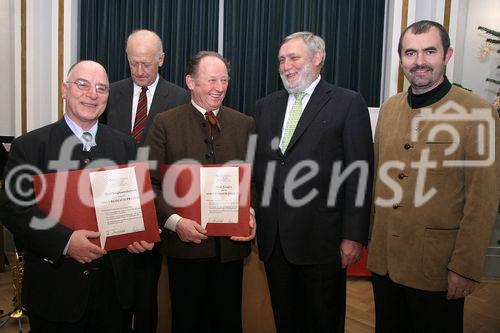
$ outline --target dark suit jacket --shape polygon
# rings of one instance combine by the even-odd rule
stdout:
[[[51,321],[75,322],[82,318],[87,305],[91,281],[91,275],[88,270],[90,266],[81,264],[71,258],[61,255],[73,231],[62,225],[58,224],[48,230],[36,230],[30,227],[30,222],[34,216],[42,218],[47,217],[34,205],[22,206],[13,201],[6,193],[5,186],[0,194],[0,218],[11,232],[25,244],[24,259],[25,268],[22,295],[23,303],[29,312]],[[34,166],[44,173],[55,172],[49,168],[49,162],[59,160],[60,149],[65,139],[74,136],[63,118],[57,122],[33,131],[14,140],[12,144],[5,172],[6,177],[14,168],[24,165]],[[118,164],[123,164],[135,158],[135,144],[131,138],[105,125],[99,124],[96,139],[97,146],[93,147],[90,152],[83,152],[81,143],[75,147],[71,155],[72,160],[79,161],[81,169],[92,159],[107,158]],[[124,250],[111,252],[100,259],[114,270],[118,298],[123,308],[130,306],[133,296],[132,282],[133,272],[133,256]],[[9,184],[15,185],[21,174],[30,174],[25,167],[21,172],[14,173]],[[32,189],[31,181],[20,181],[25,194]],[[19,198],[19,192],[14,190],[15,195]]]
[[[106,110],[104,115],[106,119],[106,123],[110,126],[126,134],[130,135],[132,128],[131,120],[132,116],[133,86],[133,81],[131,77],[123,80],[115,82],[110,85],[110,92]],[[156,115],[162,112],[186,103],[190,101],[189,93],[184,89],[167,81],[160,76],[152,101],[142,139],[140,143],[143,143],[151,126],[153,120]]]
[[[220,133],[215,127],[213,131],[214,158],[210,152],[212,143],[208,134],[208,124],[204,116],[189,103],[157,115],[145,143],[146,146],[150,146],[150,160],[155,160],[162,164],[171,164],[182,159],[190,158],[198,161],[202,164],[221,164],[233,160],[245,160],[249,135],[255,133],[255,124],[252,118],[234,110],[223,106],[217,116],[221,129]],[[216,241],[214,237],[210,237],[199,244],[182,242],[175,232],[164,229],[161,249],[164,254],[172,257],[189,259],[214,257],[216,253]],[[226,237],[220,237],[220,255],[223,262],[240,259],[249,254],[250,248],[248,242],[235,242]],[[161,194],[161,178],[158,170],[152,173],[152,183],[158,194],[155,200],[160,227],[162,227],[169,216],[174,213],[173,209],[166,203]]]
[[[256,102],[255,115],[258,139],[254,168],[254,177],[260,198],[257,213],[257,240],[261,259],[265,261],[269,258],[273,250],[276,238],[279,236],[286,259],[295,264],[321,264],[339,260],[339,247],[341,239],[350,239],[363,243],[367,242],[371,197],[373,149],[369,115],[365,102],[359,93],[337,87],[321,80],[315,89],[303,113],[284,155],[281,152],[278,146],[287,105],[288,93],[284,90],[273,93]],[[363,196],[364,200],[362,207],[355,207],[359,173],[355,172],[345,180],[338,194],[335,206],[327,205],[334,163],[341,163],[342,170],[355,161],[366,161],[369,172],[366,191]],[[287,195],[300,200],[308,195],[313,198],[297,207],[286,200],[285,183],[289,176],[292,180],[287,182],[289,189],[294,189]],[[297,180],[310,174],[315,175],[300,185]],[[313,164],[312,168],[297,165],[300,163]],[[273,177],[266,180],[266,175]]]

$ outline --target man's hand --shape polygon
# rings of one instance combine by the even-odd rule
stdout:
[[[103,249],[89,241],[89,238],[98,238],[101,233],[87,230],[77,230],[73,232],[68,246],[67,255],[82,264],[89,263],[94,260],[108,253]]]
[[[152,250],[154,246],[154,243],[150,243],[143,240],[139,241],[141,242],[137,242],[137,241],[131,244],[127,247],[127,250],[132,253],[141,253],[147,251]]]
[[[250,231],[250,235],[246,237],[232,236],[230,239],[234,241],[240,241],[244,242],[245,241],[249,241],[255,238],[256,232],[256,222],[255,218],[251,213],[250,216],[249,225]]]
[[[343,239],[340,245],[340,250],[342,265],[342,269],[355,263],[359,260],[361,253],[362,248],[362,244],[348,239]]]
[[[448,282],[447,295],[447,299],[456,299],[463,298],[472,293],[476,284],[476,282],[460,275],[452,271],[448,270]]]
[[[194,221],[186,218],[181,218],[176,226],[176,232],[180,239],[184,242],[193,242],[197,244],[200,244],[202,240],[207,239],[206,232],[207,232],[201,225]]]

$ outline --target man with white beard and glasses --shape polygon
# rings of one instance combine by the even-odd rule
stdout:
[[[325,59],[325,44],[322,38],[309,32],[298,32],[284,38],[279,51],[279,70],[285,89],[271,94],[257,101],[255,115],[258,137],[254,168],[254,177],[260,198],[256,213],[258,223],[257,234],[260,258],[264,261],[277,331],[282,332],[342,332],[345,314],[345,299],[346,267],[358,261],[362,247],[367,241],[370,210],[373,154],[371,130],[368,109],[362,96],[358,93],[329,84],[319,75]]]

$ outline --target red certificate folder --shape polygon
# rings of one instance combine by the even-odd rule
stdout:
[[[238,223],[208,223],[206,226],[207,236],[238,236],[245,237],[250,235],[249,221],[250,215],[250,195],[251,165],[247,163],[240,164],[210,164],[206,165],[194,164],[183,164],[161,165],[162,183],[162,191],[168,205],[174,208],[175,212],[182,217],[190,219],[200,223],[201,219],[200,171],[202,167],[239,167],[239,187],[240,191],[239,196]],[[175,193],[176,200],[170,200]]]
[[[110,236],[106,237],[105,250],[109,251],[124,248],[136,241],[144,240],[151,243],[160,241],[156,212],[150,178],[149,168],[147,162],[137,163],[99,168],[86,169],[54,173],[42,174],[33,176],[34,189],[37,197],[37,205],[41,211],[73,230],[85,229],[98,232],[98,228],[89,175],[90,172],[107,170],[134,166],[137,179],[145,230],[122,235]],[[93,238],[92,242],[100,247],[100,238]],[[60,216],[55,208],[62,206],[62,212]],[[53,192],[57,193],[55,197]]]

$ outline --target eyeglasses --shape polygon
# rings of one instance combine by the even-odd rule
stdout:
[[[84,79],[78,79],[74,81],[66,81],[67,85],[72,83],[76,85],[78,89],[82,91],[89,92],[92,87],[91,83],[88,81]],[[97,93],[102,94],[107,94],[109,91],[109,86],[104,84],[96,84],[95,87]]]

